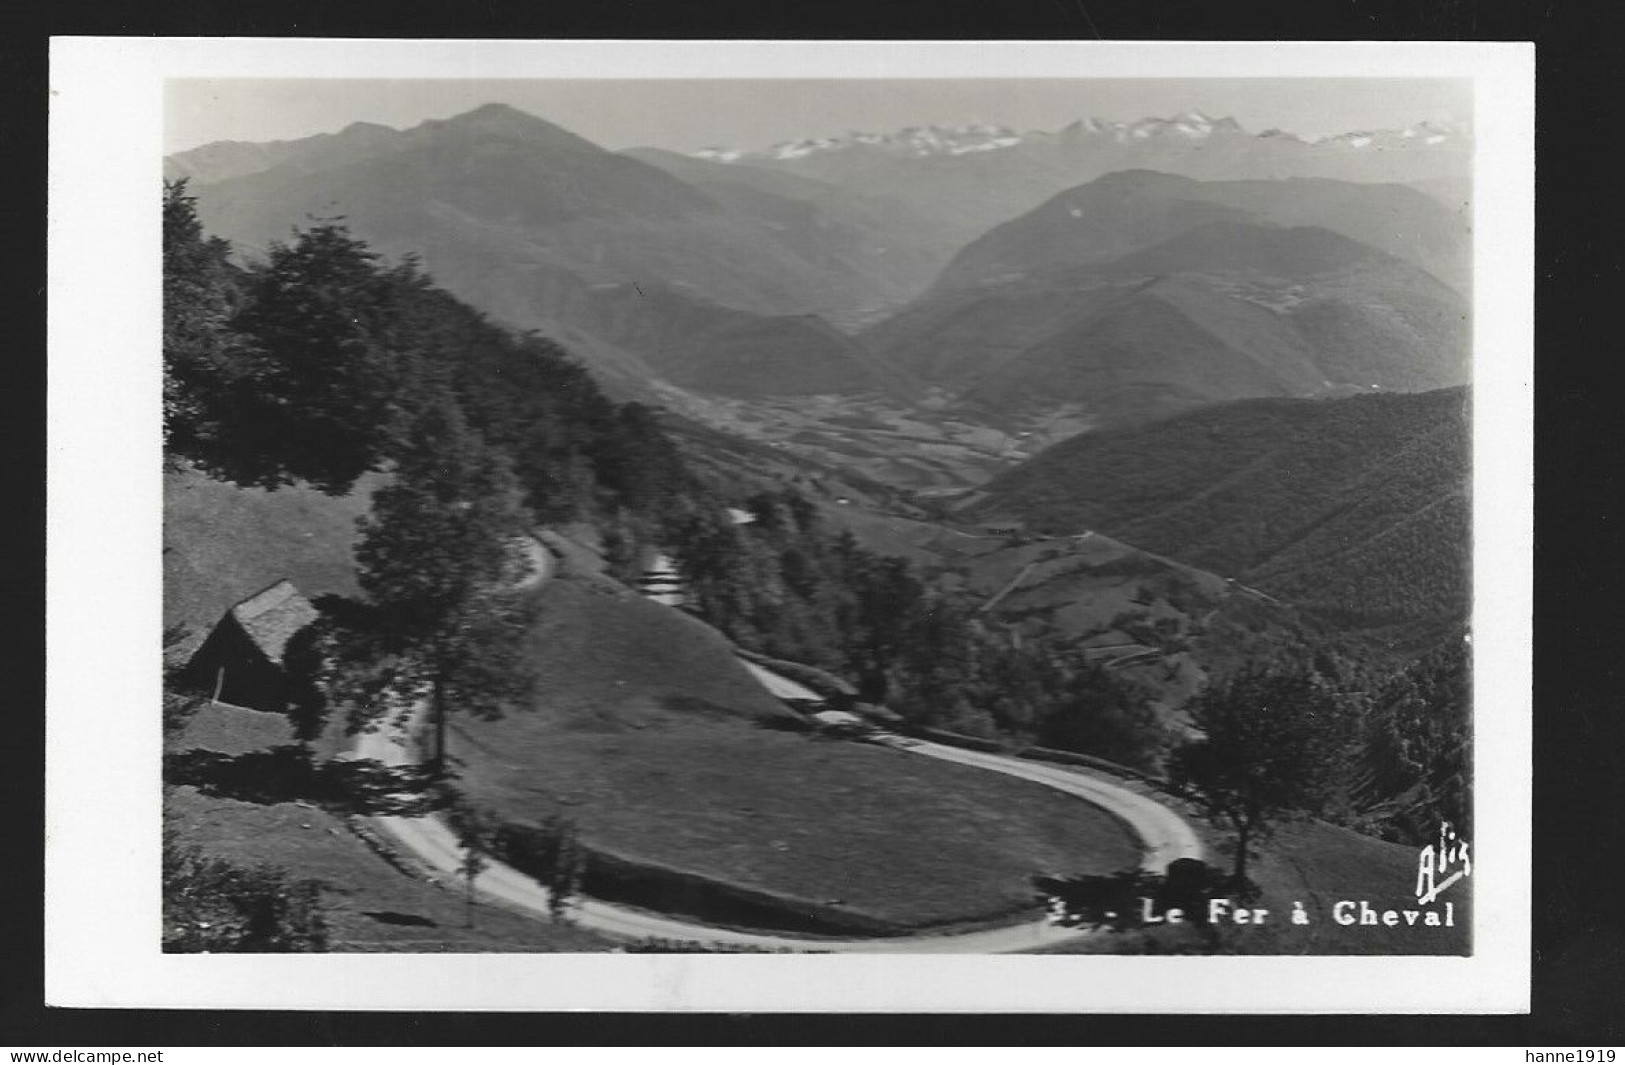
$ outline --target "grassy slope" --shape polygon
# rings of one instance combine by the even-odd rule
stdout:
[[[404,874],[371,849],[338,818],[315,807],[292,803],[261,805],[205,795],[190,786],[167,789],[164,814],[167,832],[180,842],[201,847],[207,855],[243,864],[269,863],[280,866],[297,878],[317,878],[324,886],[323,902],[334,951],[473,952],[521,950],[537,952],[606,950],[611,945],[596,935],[485,905],[475,907],[475,926],[469,929],[464,899],[452,884],[436,884]],[[171,749],[203,748],[233,755],[291,741],[288,725],[282,716],[231,707],[202,708]]]
[[[841,899],[846,910],[902,927],[1000,916],[1030,908],[1030,874],[1080,865],[1105,871],[1133,861],[1137,850],[1124,828],[1098,811],[1042,787],[984,772],[857,744],[822,741],[752,723],[783,712],[745,677],[720,637],[676,612],[564,578],[548,584],[535,652],[545,680],[536,709],[495,722],[460,722],[452,744],[471,796],[516,820],[536,820],[561,809],[579,822],[588,844],[614,854],[813,903]]]
[[[303,485],[272,490],[242,488],[188,471],[166,475],[164,486],[164,624],[184,622],[201,635],[232,605],[284,576],[290,579],[307,595],[356,592],[351,551],[356,535],[355,521],[366,512],[378,475],[368,475],[348,497],[331,497]]]
[[[975,513],[1020,515],[1039,527],[1064,530],[1093,528],[1221,574],[1231,575],[1355,627],[1412,624],[1431,627],[1464,613],[1468,589],[1465,485],[1467,468],[1465,394],[1456,388],[1417,395],[1372,395],[1332,401],[1251,401],[1214,407],[1135,429],[1087,434],[1057,446],[995,481]]]

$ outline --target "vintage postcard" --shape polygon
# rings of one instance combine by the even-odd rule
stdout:
[[[1505,1012],[1527,1009],[1533,48],[1521,45],[622,42],[59,39],[52,69],[49,991],[55,1005],[384,1009]]]

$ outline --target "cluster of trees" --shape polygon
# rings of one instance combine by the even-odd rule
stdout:
[[[773,656],[812,664],[851,679],[864,702],[883,703],[910,722],[1082,751],[1148,770],[1157,767],[1166,737],[1145,697],[1101,668],[1044,641],[1017,641],[1003,625],[979,615],[974,603],[927,581],[905,560],[868,551],[848,532],[829,529],[813,503],[793,489],[759,492],[744,502],[755,521],[736,526],[720,506],[693,507],[673,516],[661,530],[680,566],[695,610],[739,644]]]
[[[1471,754],[1472,724],[1470,655],[1466,643],[1458,637],[1377,685],[1363,716],[1362,756],[1355,787],[1356,809],[1360,815],[1350,821],[1362,829],[1398,841],[1421,845],[1435,836],[1441,822],[1449,822],[1465,835],[1471,832]]]
[[[654,520],[696,487],[678,452],[644,406],[614,403],[557,347],[535,335],[515,336],[433,284],[413,260],[387,266],[338,220],[320,220],[270,249],[263,262],[238,266],[227,242],[205,236],[184,182],[166,184],[163,208],[165,458],[240,484],[270,488],[301,481],[333,494],[345,493],[368,471],[387,471],[388,483],[375,492],[357,550],[361,601],[324,600],[322,622],[289,650],[296,724],[304,740],[319,734],[331,706],[343,708],[353,729],[428,706],[436,734],[435,765],[443,769],[445,711],[451,704],[487,716],[521,701],[528,686],[519,649],[528,624],[518,590],[526,573],[525,533],[538,522],[584,520],[616,527],[634,556]]]
[[[1201,736],[1171,752],[1168,777],[1234,837],[1234,881],[1245,887],[1248,863],[1273,825],[1290,817],[1313,815],[1397,841],[1419,845],[1435,835],[1443,822],[1471,834],[1471,738],[1470,665],[1464,641],[1456,641],[1392,674],[1381,675],[1333,655],[1322,654],[1305,663],[1250,666],[1210,684],[1188,707]]]
[[[240,484],[271,487],[302,481],[332,493],[346,492],[365,471],[389,468],[399,457],[418,415],[433,406],[456,407],[470,432],[510,463],[525,506],[540,520],[591,519],[620,510],[653,514],[692,480],[649,409],[605,398],[582,367],[546,338],[510,333],[435,285],[413,259],[387,266],[338,219],[320,220],[270,248],[263,262],[237,266],[228,242],[205,236],[184,181],[166,184],[163,211],[166,455]]]

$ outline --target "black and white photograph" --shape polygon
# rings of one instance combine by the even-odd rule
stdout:
[[[1386,994],[1465,1011],[1527,1002],[1528,432],[1528,54],[1513,48],[1395,46],[1391,64],[1349,46],[938,49],[873,43],[862,54],[720,41],[673,48],[461,42],[440,57],[383,42],[158,42],[128,139],[151,154],[118,199],[141,213],[127,257],[147,269],[126,379],[77,360],[78,382],[124,412],[110,429],[135,475],[100,525],[133,534],[103,560],[135,614],[105,669],[65,668],[110,694],[51,719],[77,737],[93,712],[115,717],[132,758],[104,779],[118,814],[51,794],[66,849],[99,819],[132,869],[122,943],[158,983],[59,983],[150,1004],[309,1006],[337,970],[284,955],[354,955],[379,982],[338,981],[337,1002],[402,1008],[435,1001],[423,974],[458,971],[456,1009],[593,1004],[686,1010],[814,980],[839,1008],[1000,1008],[1283,1008],[1379,1009]],[[70,971],[91,884],[74,884],[54,905],[55,960]]]

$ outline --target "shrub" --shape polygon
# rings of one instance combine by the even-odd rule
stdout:
[[[317,880],[293,880],[281,868],[266,865],[242,866],[204,856],[197,848],[165,843],[162,862],[163,890],[163,951],[181,953],[252,953],[319,952],[327,950],[328,934],[321,908],[321,889]]]
[[[494,850],[505,863],[531,877],[549,890],[551,915],[556,921],[563,918],[571,901],[579,894],[587,869],[587,854],[580,842],[578,830],[572,820],[555,814],[539,825],[502,824],[495,831],[493,839]]]

